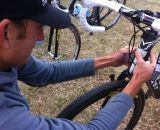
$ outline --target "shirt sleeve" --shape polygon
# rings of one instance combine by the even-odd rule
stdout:
[[[88,124],[95,128],[94,130],[116,130],[116,129],[122,121],[125,116],[131,107],[132,107],[133,103],[133,99],[129,96],[126,94],[122,92],[113,97],[99,113],[98,112],[95,118],[93,118],[93,120]]]
[[[50,83],[54,83],[71,80],[74,79],[87,76],[91,76],[95,74],[94,60],[90,58],[89,59],[81,60],[62,61],[57,61],[51,62],[43,61],[31,56],[29,62],[25,65],[22,67],[18,69],[18,79],[28,84],[35,85],[46,85]]]
[[[12,129],[13,130],[115,130],[126,114],[132,105],[133,103],[132,98],[127,95],[124,93],[120,93],[113,97],[110,101],[102,110],[98,112],[96,116],[87,124],[82,124],[74,122],[71,121],[66,119],[60,118],[50,118],[41,116],[37,116],[25,108],[19,105],[16,107],[14,103],[14,107],[8,106],[8,109],[6,109],[5,108],[7,117],[5,115],[5,111],[3,111],[2,115],[2,117],[4,113],[4,117],[5,117],[1,123],[4,123],[3,128],[3,130],[10,130],[11,127]]]

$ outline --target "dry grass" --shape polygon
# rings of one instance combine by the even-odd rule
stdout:
[[[22,92],[26,97],[28,101],[32,111],[39,114],[51,117],[55,117],[65,106],[78,96],[96,86],[105,82],[109,81],[108,76],[112,73],[117,74],[125,67],[115,68],[110,67],[97,72],[96,76],[91,77],[83,78],[72,81],[51,85],[41,88],[34,88],[26,85],[20,82],[19,83],[21,87]],[[82,46],[80,54],[80,58],[89,57],[95,57],[103,55],[109,54],[124,46],[128,45],[129,39],[133,32],[132,26],[128,21],[123,18],[118,22],[118,24],[111,29],[103,33],[95,33],[91,37],[90,34],[84,31],[77,20],[73,18],[73,21],[77,26],[81,35],[82,42]],[[136,130],[159,130],[160,124],[160,119],[159,121],[160,113],[160,104],[159,100],[157,100],[150,98],[146,103],[144,111],[141,119],[135,129]],[[160,10],[160,0],[128,0],[127,5],[130,7],[146,9],[151,9],[155,11]],[[158,46],[155,50],[155,53],[159,51]],[[85,116],[81,118],[85,118]],[[41,51],[43,50],[38,50]]]

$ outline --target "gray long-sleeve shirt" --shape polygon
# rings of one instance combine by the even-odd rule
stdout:
[[[87,76],[94,75],[94,64],[93,59],[81,60],[76,61],[56,62],[51,63],[42,61],[31,57],[29,61],[26,65],[19,69],[14,67],[6,72],[0,72],[0,130],[114,130],[122,120],[132,105],[133,103],[132,98],[124,93],[119,93],[99,112],[97,114],[88,124],[81,124],[70,121],[65,119],[57,118],[51,118],[40,116],[34,114],[29,111],[29,107],[25,98],[21,94],[18,85],[18,79],[26,83],[36,85],[47,85],[45,84],[60,82],[77,78]]]

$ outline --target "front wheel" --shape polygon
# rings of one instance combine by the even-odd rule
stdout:
[[[117,81],[113,82],[110,82],[95,88],[82,95],[75,100],[62,111],[57,117],[70,119],[81,123],[85,123],[91,120],[99,110],[109,101],[111,97],[120,92],[127,84],[127,82],[125,81]],[[142,90],[140,90],[136,97],[134,99],[134,103],[131,109],[130,110],[127,114],[127,115],[118,128],[118,130],[124,130],[122,129],[128,130],[132,130],[137,123],[140,117],[143,110],[145,101],[144,96],[144,94]]]

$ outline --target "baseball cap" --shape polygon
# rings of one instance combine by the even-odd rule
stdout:
[[[47,3],[47,0],[1,0],[0,5],[0,19],[31,19],[36,21],[44,25],[53,26],[51,27],[60,28],[65,28],[69,26],[71,22],[70,15],[65,12],[64,12],[53,6]]]

